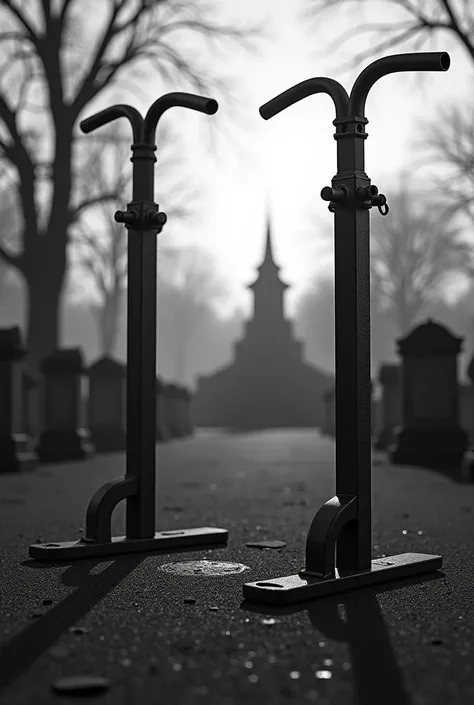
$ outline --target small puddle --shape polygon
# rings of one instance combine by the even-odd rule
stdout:
[[[219,576],[242,573],[244,571],[250,569],[245,564],[205,560],[170,563],[164,564],[159,568],[164,572],[179,575],[200,576]]]

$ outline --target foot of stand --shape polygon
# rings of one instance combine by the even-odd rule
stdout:
[[[250,601],[281,605],[288,605],[336,593],[368,586],[390,580],[396,580],[422,573],[434,571],[442,567],[442,556],[414,553],[406,553],[372,560],[370,570],[354,572],[344,571],[340,573],[336,570],[336,578],[302,578],[299,574],[245,584],[243,588],[243,598]]]
[[[77,541],[61,542],[53,542],[29,545],[29,557],[45,561],[68,560],[75,560],[83,558],[109,556],[137,552],[145,552],[205,546],[226,544],[228,539],[228,530],[211,527],[199,527],[194,529],[174,530],[156,532],[154,537],[143,539],[129,539],[125,536],[113,537],[110,542],[102,543],[81,539]]]

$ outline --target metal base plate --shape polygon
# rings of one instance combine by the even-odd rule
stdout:
[[[372,560],[370,570],[354,572],[345,571],[342,575],[336,569],[336,577],[327,579],[313,578],[302,578],[299,574],[289,576],[250,583],[246,583],[243,588],[243,596],[246,600],[271,604],[288,605],[336,593],[368,586],[386,581],[400,579],[422,573],[436,570],[442,567],[442,556],[414,553],[406,553]]]
[[[34,559],[50,561],[61,560],[73,560],[84,558],[131,553],[177,549],[203,545],[207,546],[215,544],[226,544],[228,539],[228,531],[224,529],[211,527],[199,527],[191,529],[162,531],[156,532],[154,538],[140,539],[129,539],[125,536],[112,537],[112,541],[105,543],[88,542],[83,539],[76,541],[33,544],[29,546],[29,556]]]

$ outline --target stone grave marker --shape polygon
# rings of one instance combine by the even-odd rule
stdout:
[[[401,377],[401,367],[397,364],[381,364],[379,374],[379,381],[382,388],[380,422],[380,428],[376,438],[375,447],[376,450],[386,450],[393,444],[395,436],[394,435],[395,429],[400,425],[402,416],[401,409],[402,400]]]
[[[87,409],[88,427],[92,436],[92,441],[97,452],[117,452],[125,450],[126,446],[126,365],[110,356],[104,356],[89,367],[87,373],[89,381],[89,391],[87,403]]]
[[[41,432],[38,453],[41,462],[59,462],[85,459],[93,453],[94,448],[90,440],[90,433],[88,429],[81,426],[82,407],[81,379],[85,371],[81,348],[57,349],[51,356],[44,359],[41,366],[44,377],[42,406],[43,412],[43,428]]]
[[[398,350],[402,360],[402,425],[395,435],[395,441],[390,453],[390,459],[393,463],[450,469],[455,476],[468,445],[466,432],[459,425],[459,391],[457,369],[457,357],[461,349],[462,339],[453,335],[448,329],[428,318],[425,323],[418,326],[405,337],[398,340]]]
[[[31,446],[31,439],[25,431],[25,392],[24,379],[25,367],[24,362],[27,352],[23,345],[19,326],[8,328],[0,329],[0,472],[16,472],[33,469],[37,464],[37,457]]]

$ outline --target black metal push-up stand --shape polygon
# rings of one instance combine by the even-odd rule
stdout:
[[[71,560],[88,557],[104,556],[141,551],[166,550],[227,543],[228,530],[211,527],[155,532],[156,397],[157,251],[157,236],[167,219],[154,201],[155,133],[158,121],[166,109],[176,105],[212,115],[219,109],[215,100],[185,93],[176,92],[164,95],[154,102],[144,119],[136,109],[128,105],[114,105],[82,121],[81,128],[84,133],[88,133],[120,117],[126,117],[132,126],[133,199],[125,212],[115,212],[115,220],[126,225],[128,231],[127,404],[126,476],[103,485],[93,496],[87,508],[85,536],[77,541],[33,544],[29,548],[29,556],[41,560]],[[111,536],[111,517],[114,509],[121,500],[126,500],[126,536]]]
[[[336,495],[318,510],[309,529],[306,545],[306,564],[299,574],[244,584],[243,593],[245,599],[267,603],[290,604],[317,597],[438,569],[442,564],[442,556],[408,553],[371,560],[371,478],[370,279],[369,209],[376,205],[384,216],[388,213],[387,201],[364,171],[364,142],[367,137],[365,107],[368,92],[379,78],[392,73],[410,71],[447,71],[450,65],[450,57],[446,52],[395,54],[378,60],[364,69],[355,81],[350,96],[336,80],[322,77],[302,81],[260,107],[260,115],[267,120],[299,100],[316,93],[328,93],[335,104],[336,114],[337,174],[332,180],[332,186],[323,188],[321,194],[335,217],[335,350],[336,412]]]

